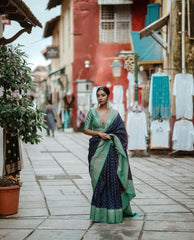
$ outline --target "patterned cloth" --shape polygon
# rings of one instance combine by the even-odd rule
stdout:
[[[4,138],[5,150],[4,148],[5,154],[5,174],[13,174],[18,172],[21,171],[22,167],[22,158],[20,142],[19,138],[16,133],[14,133],[10,131],[6,131],[6,133],[4,129]]]
[[[113,138],[110,140],[103,140],[98,136],[94,136],[90,139],[89,146],[89,152],[88,156],[89,164],[89,170],[91,178],[93,190],[93,196],[92,198],[90,219],[96,222],[121,223],[124,217],[130,217],[134,216],[130,207],[130,200],[135,197],[135,193],[128,159],[126,150],[127,144],[127,136],[123,121],[117,111],[111,108],[110,107],[110,112],[105,124],[102,124],[96,109],[93,108],[88,111],[84,128],[86,129],[99,130],[107,133]]]
[[[153,74],[152,77],[151,81],[150,94],[150,100],[149,105],[150,103],[149,110],[152,114],[152,118],[158,118],[159,116],[163,118],[164,119],[169,119],[171,118],[170,99],[169,80],[169,76],[164,74],[159,75],[157,74]]]

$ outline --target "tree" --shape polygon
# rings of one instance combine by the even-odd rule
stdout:
[[[0,46],[0,85],[3,89],[3,93],[0,97],[0,125],[5,131],[10,131],[16,136],[26,143],[30,142],[32,144],[40,142],[41,137],[38,133],[39,129],[41,131],[44,126],[43,119],[43,115],[42,111],[38,108],[34,109],[32,104],[28,97],[28,90],[32,89],[33,85],[30,73],[31,73],[31,70],[27,63],[26,58],[27,57],[24,51],[21,50],[21,45],[16,46]]]

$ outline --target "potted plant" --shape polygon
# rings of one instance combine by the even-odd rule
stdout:
[[[25,53],[21,49],[21,45],[16,46],[0,46],[0,123],[1,131],[3,128],[3,140],[0,138],[0,142],[3,142],[3,176],[15,175],[21,170],[22,154],[21,156],[20,140],[26,143],[36,144],[40,142],[41,136],[39,133],[45,126],[43,120],[43,113],[41,109],[35,108],[29,98],[29,92],[33,87],[33,83],[31,77],[31,68],[28,66]],[[14,188],[20,188],[20,184],[15,184]],[[0,205],[2,204],[0,197]],[[11,186],[7,186],[8,189]]]
[[[19,194],[20,188],[22,184],[21,180],[12,176],[4,176],[0,178],[0,215],[9,215],[17,213],[18,209],[19,201]]]

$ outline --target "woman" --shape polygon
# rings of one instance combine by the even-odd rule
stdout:
[[[55,125],[55,117],[54,110],[52,104],[53,103],[49,100],[47,100],[47,105],[45,110],[46,116],[47,131],[47,135],[50,136],[50,129],[52,133],[53,138],[54,136]]]
[[[121,223],[124,217],[130,217],[134,216],[130,207],[130,200],[135,197],[135,193],[126,150],[127,144],[127,136],[123,121],[117,111],[108,107],[108,100],[110,93],[108,88],[103,86],[98,88],[96,93],[98,102],[98,108],[91,108],[87,115],[84,130],[85,134],[92,136],[89,143],[89,152],[88,156],[89,164],[89,169],[93,190],[93,194],[91,208],[90,219],[96,222]]]

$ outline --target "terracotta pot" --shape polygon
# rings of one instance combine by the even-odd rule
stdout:
[[[1,187],[0,188],[0,215],[7,215],[16,214],[18,212],[19,198],[20,186],[18,185],[15,186]]]

